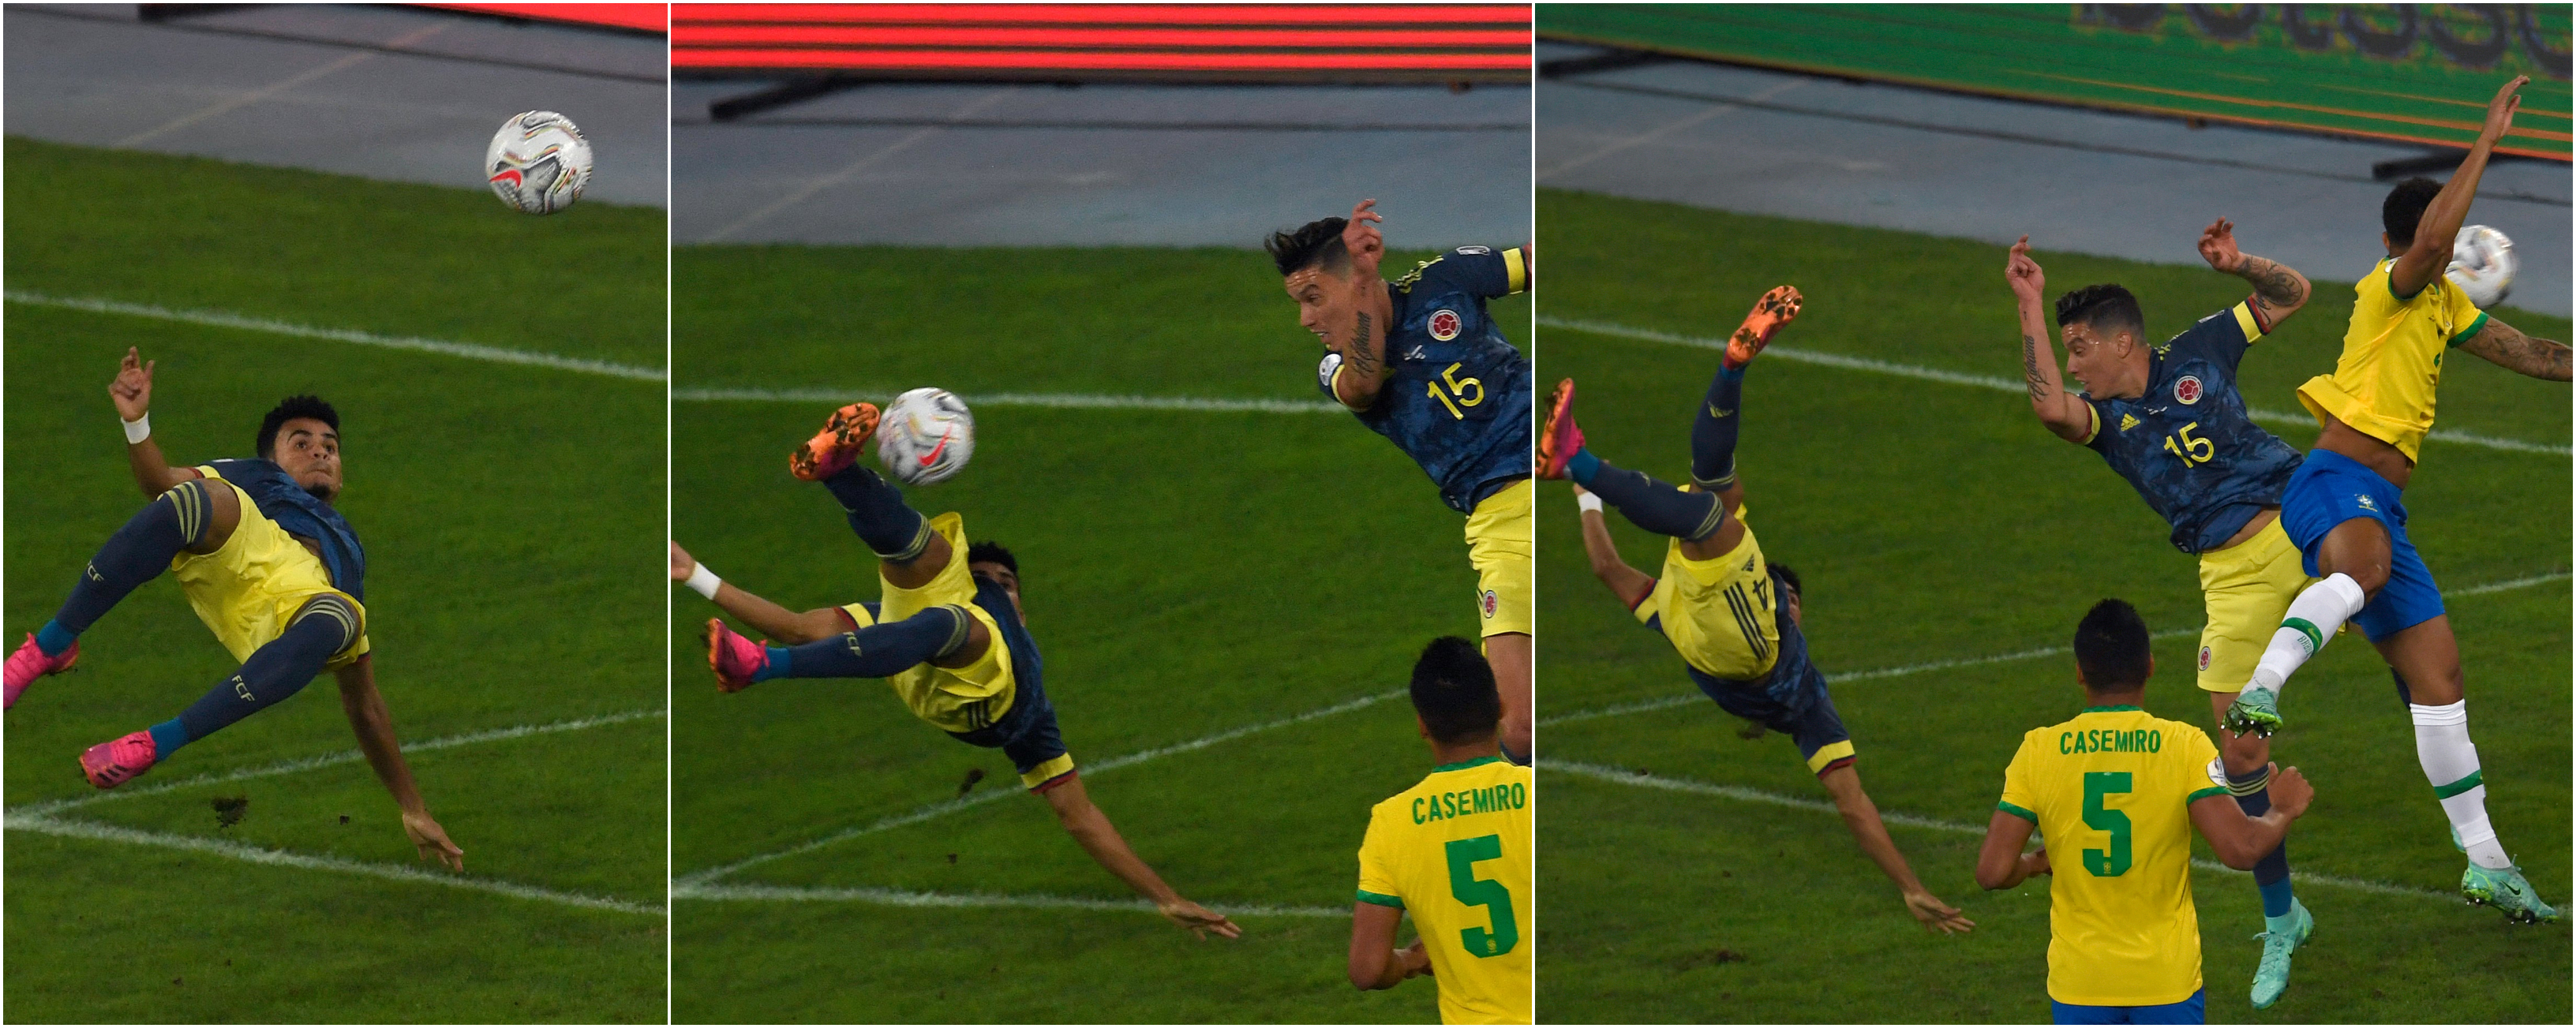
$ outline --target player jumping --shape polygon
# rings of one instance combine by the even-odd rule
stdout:
[[[2047,992],[2056,1024],[2204,1023],[2200,935],[2190,884],[2191,834],[2196,828],[2223,864],[2244,871],[2280,850],[2291,823],[2306,811],[2314,792],[2295,767],[2271,775],[2274,804],[2258,816],[2229,801],[2230,786],[2210,772],[2219,755],[2203,732],[2185,723],[2156,718],[2140,709],[2153,666],[2148,629],[2131,604],[2105,599],[2088,611],[2075,634],[2074,651],[2088,706],[2072,720],[2027,732],[2005,773],[2004,787],[1978,858],[1976,880],[1986,890],[2009,888],[2036,874],[2051,874]],[[2046,847],[2025,855],[2022,850],[2036,828]],[[2054,868],[2050,850],[2080,858]]]
[[[1493,664],[1503,704],[1501,744],[1508,759],[1525,764],[1532,758],[1531,599],[1533,588],[1529,426],[1532,382],[1529,360],[1510,345],[1486,312],[1486,300],[1526,290],[1532,274],[1528,248],[1461,247],[1424,263],[1391,284],[1377,274],[1384,249],[1372,200],[1362,200],[1346,218],[1328,218],[1270,236],[1266,245],[1304,324],[1328,350],[1318,371],[1320,388],[1415,460],[1438,485],[1445,504],[1467,517],[1465,533],[1471,563],[1479,575],[1477,599],[1486,654]]]
[[[2526,376],[2560,382],[2570,379],[2570,349],[2561,343],[2529,337],[2476,308],[2444,273],[2491,150],[2510,125],[2526,76],[2499,88],[2471,151],[2445,186],[2420,177],[2397,184],[2382,206],[2386,258],[2360,280],[2342,354],[2334,371],[2308,380],[2297,393],[2323,430],[2281,495],[2281,520],[2308,573],[2322,579],[2295,597],[2224,720],[2229,729],[2269,736],[2283,724],[2278,698],[2287,678],[2348,621],[2360,627],[2397,677],[2415,725],[2419,761],[2468,859],[2460,890],[2470,902],[2498,906],[2514,921],[2557,920],[2559,913],[2538,897],[2501,845],[2486,813],[2480,761],[2468,730],[2459,653],[2438,588],[2408,537],[2401,497],[2432,421],[2443,353],[2453,346]]]
[[[2202,232],[2198,249],[2213,269],[2246,279],[2255,289],[2247,299],[2201,320],[2161,345],[2147,345],[2142,311],[2135,297],[2117,284],[2090,285],[2057,297],[2053,312],[2067,349],[2066,374],[2086,386],[2081,394],[2063,388],[2048,339],[2044,271],[2029,255],[2027,236],[2010,249],[2006,277],[2016,299],[2031,410],[2056,436],[2094,450],[2171,526],[2173,546],[2197,557],[2206,615],[2199,653],[2198,685],[2210,697],[2213,720],[2220,724],[2292,600],[2311,581],[2279,520],[2280,498],[2301,458],[2295,449],[2253,423],[2237,386],[2237,368],[2246,350],[2302,307],[2312,294],[2309,282],[2293,268],[2239,251],[2229,222],[2222,217]],[[2258,1010],[2274,1005],[2287,988],[2293,954],[2313,932],[2313,917],[2293,893],[2285,847],[2268,854],[2253,869],[2267,924],[2249,1001]],[[2221,749],[2230,790],[2249,817],[2268,810],[2269,739],[2259,733],[2221,734]]]
[[[362,598],[366,556],[353,530],[331,504],[343,488],[337,413],[315,396],[291,396],[265,415],[256,437],[256,457],[173,469],[153,440],[148,419],[154,368],[130,348],[109,391],[125,426],[131,472],[150,502],[97,551],[57,613],[0,665],[7,706],[12,707],[35,680],[70,668],[79,656],[78,638],[133,590],[170,570],[193,609],[241,666],[175,718],[89,748],[79,756],[84,777],[99,790],[115,787],[168,760],[178,749],[295,695],[324,669],[334,671],[358,745],[400,809],[404,828],[422,856],[461,871],[461,851],[428,812],[412,778],[373,678]]]
[[[1350,981],[1361,990],[1392,988],[1409,977],[1435,975],[1443,1024],[1530,1024],[1532,1016],[1532,772],[1502,760],[1497,742],[1501,708],[1493,672],[1474,644],[1458,637],[1442,637],[1426,647],[1413,669],[1410,690],[1420,732],[1438,764],[1419,784],[1375,806],[1359,854],[1360,871],[1348,963]],[[1405,949],[1394,948],[1400,921],[1409,910],[1420,939]]]
[[[795,478],[823,483],[845,508],[850,527],[877,556],[883,603],[820,608],[799,614],[724,582],[672,542],[671,575],[784,646],[756,644],[711,618],[704,633],[719,689],[729,693],[776,678],[885,678],[916,716],[968,744],[1003,750],[1028,790],[1045,798],[1066,830],[1095,861],[1149,900],[1164,917],[1204,938],[1209,931],[1234,939],[1241,931],[1228,919],[1184,898],[1139,858],[1085,793],[1043,687],[1041,657],[1022,620],[1018,565],[1009,550],[988,541],[967,546],[960,516],[953,512],[926,519],[907,505],[897,488],[857,462],[876,429],[880,410],[871,403],[841,407],[789,460]]]
[[[1779,286],[1764,295],[1731,339],[1692,428],[1693,484],[1677,488],[1639,472],[1612,467],[1588,450],[1572,412],[1574,386],[1570,378],[1555,388],[1540,438],[1539,477],[1571,479],[1578,489],[1585,546],[1593,571],[1646,627],[1660,632],[1682,656],[1689,677],[1728,713],[1790,735],[1866,855],[1899,887],[1908,911],[1929,929],[1950,933],[1968,931],[1974,923],[1924,889],[1887,832],[1854,767],[1855,752],[1799,628],[1801,597],[1797,578],[1786,566],[1769,563],[1744,519],[1743,490],[1734,465],[1744,371],[1751,360],[1798,314],[1803,299],[1793,287]],[[1600,508],[1605,500],[1642,529],[1671,537],[1660,579],[1649,577],[1620,560]]]

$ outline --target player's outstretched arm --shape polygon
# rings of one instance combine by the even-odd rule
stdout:
[[[1929,930],[1949,934],[1968,932],[1975,923],[1928,891],[1920,883],[1887,832],[1876,807],[1863,790],[1856,771],[1847,764],[1824,774],[1822,781],[1859,846],[1900,889],[1909,912]]]
[[[1239,938],[1242,931],[1228,919],[1182,897],[1134,853],[1108,819],[1089,799],[1078,774],[1043,793],[1064,828],[1097,863],[1151,901],[1163,916],[1202,939],[1211,931],[1228,939]]]
[[[2033,876],[2049,874],[2050,868],[2045,847],[2025,854],[2023,848],[2036,827],[2034,823],[1998,809],[1990,819],[1989,830],[1980,851],[1975,877],[1981,888],[1991,891],[2015,886]]]
[[[390,717],[372,678],[372,654],[335,672],[346,714],[366,758],[399,807],[404,827],[423,859],[434,860],[454,871],[462,871],[462,852],[428,812],[400,750]]]
[[[153,371],[157,362],[141,361],[138,348],[130,347],[121,361],[118,374],[110,383],[111,399],[127,428],[129,465],[138,486],[146,497],[156,497],[185,480],[201,477],[194,468],[172,468],[150,434],[148,419]]]
[[[2445,271],[2451,259],[2455,239],[2465,220],[2494,146],[2510,126],[2521,99],[2517,91],[2530,80],[2519,75],[2502,86],[2489,104],[2482,129],[2460,166],[2425,209],[2408,250],[2399,256],[2390,272],[2390,284],[2396,295],[2413,297]]]
[[[1577,485],[1574,490],[1578,500],[1585,552],[1593,573],[1618,596],[1623,605],[1633,609],[1653,591],[1655,580],[1625,563],[1619,556],[1606,526],[1606,517],[1598,500]]]
[[[1402,909],[1364,902],[1354,902],[1353,928],[1348,959],[1348,976],[1354,987],[1364,991],[1391,989],[1407,978],[1431,973],[1426,947],[1419,939],[1410,947],[1396,949],[1394,944],[1403,914]]]
[[[2529,336],[2489,315],[2477,333],[2461,343],[2460,348],[2499,366],[2533,378],[2563,382],[2570,381],[2570,348],[2567,344]]]
[[[2269,791],[2272,805],[2269,811],[2259,818],[2247,817],[2231,797],[2220,795],[2208,796],[2190,803],[2189,814],[2196,829],[2209,842],[2215,856],[2225,865],[2236,870],[2250,870],[2285,839],[2290,823],[2305,813],[2313,797],[2313,788],[2295,767],[2285,770],[2272,765]]]
[[[2054,434],[2071,442],[2083,442],[2093,429],[2091,405],[2063,388],[2047,323],[2044,270],[2029,254],[2028,236],[2023,236],[2008,252],[2007,282],[2016,296],[2028,397],[2034,413]]]
[[[847,631],[850,627],[845,615],[837,608],[825,607],[798,613],[714,577],[710,572],[705,578],[713,581],[713,594],[709,598],[728,613],[765,634],[771,641],[787,645],[797,645],[822,640]],[[704,569],[688,552],[674,541],[670,543],[671,579],[698,587],[698,573]]]
[[[2268,333],[2307,302],[2312,294],[2311,284],[2302,274],[2284,264],[2240,252],[2234,239],[2232,222],[2220,217],[2204,230],[2198,243],[2199,253],[2213,269],[2245,279],[2253,286],[2252,301],[2263,330]]]

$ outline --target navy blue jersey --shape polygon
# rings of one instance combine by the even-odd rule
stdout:
[[[1023,624],[1007,590],[991,579],[975,576],[973,580],[976,591],[973,602],[986,611],[1000,628],[1015,678],[1021,689],[1034,692],[1042,689],[1043,662],[1035,643]]]
[[[2096,451],[2173,527],[2171,542],[2185,553],[2203,553],[2224,543],[2266,506],[2276,505],[2301,459],[2300,453],[2251,421],[2234,375],[2243,354],[2261,335],[2252,311],[2241,301],[2232,309],[2209,315],[2152,351],[2145,391],[2135,399],[2086,398],[2096,420],[2083,444]]]
[[[317,542],[334,587],[363,603],[364,550],[352,528],[332,506],[309,493],[272,460],[254,458],[217,460],[208,463],[220,477],[240,488],[252,498],[260,513],[293,535]]]
[[[1363,424],[1395,443],[1433,479],[1448,507],[1470,514],[1479,502],[1531,472],[1532,373],[1528,358],[1511,346],[1486,312],[1487,299],[1519,292],[1527,283],[1521,251],[1468,246],[1445,253],[1389,284],[1394,317],[1386,335],[1386,357],[1393,373],[1368,411],[1355,412]],[[1328,354],[1319,370],[1319,383],[1328,397],[1342,358]]]

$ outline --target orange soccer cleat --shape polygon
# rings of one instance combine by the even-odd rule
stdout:
[[[858,402],[837,409],[828,419],[823,429],[799,447],[790,457],[790,473],[800,480],[819,481],[834,476],[852,465],[877,428],[880,416],[879,408],[870,403]]]
[[[1728,366],[1740,368],[1746,365],[1765,348],[1777,331],[1793,321],[1802,309],[1803,299],[1795,287],[1785,285],[1772,288],[1763,295],[1730,339],[1726,348],[1725,362]]]

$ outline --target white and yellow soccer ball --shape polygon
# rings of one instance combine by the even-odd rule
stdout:
[[[487,151],[484,168],[491,188],[501,201],[522,213],[544,215],[567,209],[578,199],[592,174],[592,151],[585,137],[569,118],[552,111],[530,111],[511,117],[493,137]]]
[[[878,460],[893,477],[908,485],[925,486],[945,481],[963,470],[971,457],[975,440],[973,416],[964,401],[944,389],[925,387],[904,392],[885,408],[875,435]]]
[[[2452,259],[2445,274],[2478,307],[2485,308],[2500,302],[2507,297],[2518,267],[2511,240],[2503,233],[2489,226],[2471,225],[2461,229],[2455,239]]]

